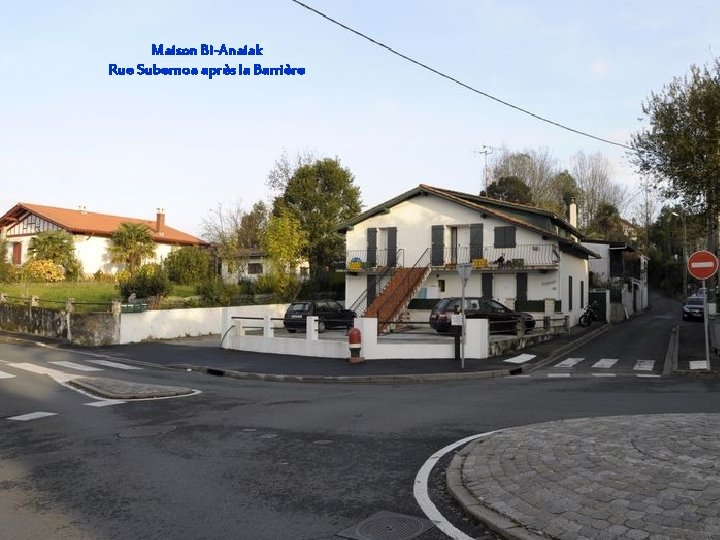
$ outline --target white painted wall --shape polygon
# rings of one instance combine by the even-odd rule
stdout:
[[[153,339],[165,339],[223,333],[231,326],[231,316],[261,318],[267,315],[281,320],[289,304],[274,304],[272,305],[258,305],[206,308],[179,309],[169,310],[151,310],[140,313],[121,313],[120,343],[124,344]],[[282,327],[282,320],[274,321],[276,327]]]
[[[222,348],[256,352],[327,358],[348,358],[349,348],[347,342],[342,341],[314,339],[310,333],[306,334],[305,338],[244,335],[231,329],[222,344]],[[455,358],[453,340],[445,340],[436,344],[430,343],[413,343],[405,340],[401,343],[379,343],[377,333],[377,319],[355,319],[355,326],[362,332],[362,345],[361,356],[367,360],[386,359],[406,359]],[[489,357],[488,321],[484,319],[467,319],[467,340],[465,346],[465,358],[480,359]]]
[[[589,289],[588,278],[588,260],[580,259],[566,253],[561,253],[561,269],[558,273],[559,288],[561,293],[562,309],[563,313],[569,317],[569,322],[570,326],[575,326],[584,309],[582,306],[587,306]],[[573,307],[571,311],[569,308],[570,291],[569,289],[569,276],[573,276],[572,285],[572,291]],[[584,282],[584,294],[581,302],[580,294],[581,288],[580,281]]]

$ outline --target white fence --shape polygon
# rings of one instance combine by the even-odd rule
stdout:
[[[273,322],[268,315],[262,321],[241,318],[225,320],[224,327],[222,348],[256,352],[327,358],[346,358],[350,355],[347,339],[329,340],[320,340],[317,328],[317,317],[308,317],[306,334],[292,337],[278,337],[274,335]],[[361,356],[367,360],[380,359],[404,359],[455,358],[454,341],[447,339],[434,343],[429,343],[422,341],[403,340],[402,343],[379,342],[377,332],[377,319],[363,318],[355,320],[355,327],[361,331],[362,339]],[[475,359],[487,358],[489,354],[489,342],[488,321],[484,319],[467,319],[465,357]],[[247,326],[262,327],[261,335],[249,335],[246,331]]]

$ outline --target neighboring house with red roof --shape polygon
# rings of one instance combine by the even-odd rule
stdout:
[[[70,209],[27,203],[18,203],[0,218],[0,236],[8,241],[9,258],[13,264],[22,264],[27,261],[30,240],[40,232],[63,230],[73,235],[76,255],[83,267],[84,273],[91,274],[99,270],[108,273],[114,273],[122,269],[122,265],[111,262],[108,250],[111,236],[118,228],[121,223],[143,223],[149,227],[156,243],[155,262],[161,262],[174,247],[192,246],[209,247],[208,243],[199,238],[166,225],[164,211],[158,208],[155,220],[150,220],[109,215],[89,211],[82,207],[75,209]]]

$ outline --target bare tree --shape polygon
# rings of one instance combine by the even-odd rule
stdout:
[[[256,202],[250,212],[245,212],[239,200],[232,206],[223,206],[221,202],[210,213],[208,217],[202,220],[204,238],[214,244],[218,256],[224,263],[229,272],[234,273],[243,268],[249,254],[248,250],[258,248],[261,234],[265,227],[269,213],[268,205],[261,201]]]
[[[310,165],[316,161],[316,157],[312,152],[305,150],[295,156],[294,160],[290,159],[285,150],[276,161],[267,178],[266,185],[275,193],[280,194],[284,192],[290,179],[301,166]]]
[[[611,181],[612,167],[608,159],[600,153],[587,155],[579,151],[572,159],[572,175],[581,191],[580,212],[579,219],[581,228],[587,228],[594,222],[601,204],[605,203],[616,207],[621,213],[627,204],[627,191],[625,187]]]
[[[494,182],[503,177],[516,177],[530,187],[534,204],[542,208],[553,209],[557,208],[560,201],[556,200],[558,196],[557,191],[554,186],[554,180],[560,171],[557,158],[552,155],[547,147],[536,150],[527,149],[523,152],[511,152],[504,147],[494,160],[491,169]]]

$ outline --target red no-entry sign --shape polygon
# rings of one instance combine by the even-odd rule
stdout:
[[[690,255],[687,266],[690,274],[697,279],[704,280],[710,277],[716,273],[718,269],[718,259],[712,252],[701,250]]]

